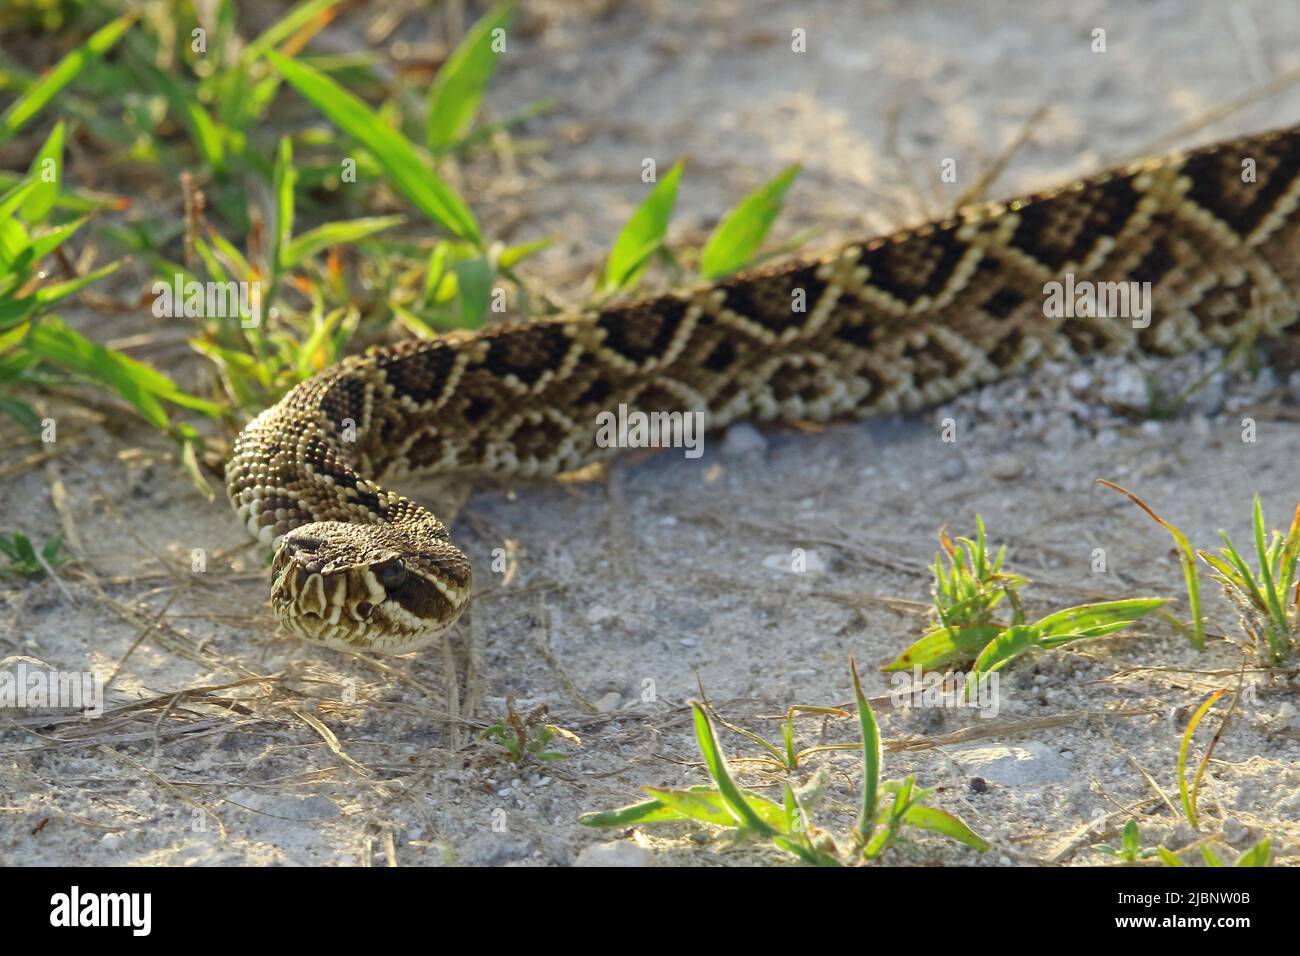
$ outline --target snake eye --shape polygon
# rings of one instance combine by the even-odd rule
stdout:
[[[407,570],[399,559],[393,559],[376,566],[374,570],[382,586],[387,590],[394,590],[401,587],[406,582],[408,575]]]
[[[365,620],[369,618],[374,609],[373,605],[368,602],[359,602],[355,608],[356,614],[360,619]]]

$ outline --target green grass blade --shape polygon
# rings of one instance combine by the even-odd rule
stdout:
[[[457,280],[461,306],[460,327],[470,329],[481,327],[492,297],[495,273],[490,262],[483,257],[456,262],[453,267]]]
[[[7,282],[12,276],[12,284],[17,285],[25,281],[34,264],[33,255],[30,248],[31,240],[30,233],[20,220],[14,217],[0,220],[0,276],[5,276]]]
[[[1135,858],[1139,851],[1140,847],[1140,831],[1136,820],[1130,819],[1125,825],[1122,834],[1122,845],[1125,852],[1131,857]]]
[[[1267,608],[1276,625],[1286,628],[1286,616],[1273,574],[1266,544],[1266,534],[1261,502],[1257,494],[1254,499],[1253,528],[1262,587],[1267,603]],[[1272,647],[1275,654],[1279,652],[1279,647]]]
[[[131,201],[123,197],[83,190],[61,192],[56,201],[55,207],[61,210],[82,214],[100,211],[125,209],[130,207]],[[0,190],[7,190],[27,178],[25,173],[21,178],[16,172],[8,170],[0,170]]]
[[[1176,768],[1181,803],[1185,814],[1193,829],[1199,829],[1196,807],[1196,800],[1199,784],[1204,767],[1204,762],[1197,773],[1195,783],[1189,789],[1185,772],[1188,753],[1193,735],[1197,726],[1216,701],[1225,694],[1227,690],[1221,690],[1213,693],[1192,715],[1182,737],[1177,757]]]
[[[1164,865],[1168,867],[1186,867],[1186,864],[1182,861],[1170,851],[1161,845],[1156,848],[1158,856]]]
[[[393,227],[405,221],[401,215],[374,217],[325,224],[308,231],[290,241],[283,252],[283,268],[292,268],[327,248],[352,243],[376,233]]]
[[[674,790],[666,788],[644,787],[644,791],[667,807],[673,810],[682,818],[729,828],[735,826],[736,822],[720,792],[715,789],[699,790]]]
[[[782,207],[785,193],[801,169],[798,165],[791,165],[766,184],[744,198],[714,229],[701,252],[700,274],[706,279],[712,280],[738,270],[749,262],[765,238]]]
[[[205,474],[199,459],[199,453],[203,447],[202,438],[192,427],[180,422],[174,429],[174,436],[179,440],[179,457],[182,468],[187,474],[196,490],[210,502],[215,501],[215,493]]]
[[[468,207],[426,164],[417,151],[402,135],[383,122],[366,104],[317,70],[270,50],[266,55],[281,75],[340,129],[367,149],[389,176],[396,187],[425,215],[457,236],[478,246],[483,244],[478,225]]]
[[[1188,592],[1189,603],[1193,618],[1193,645],[1198,651],[1204,649],[1205,638],[1204,621],[1201,612],[1201,599],[1195,554],[1187,538],[1178,528],[1163,519],[1133,493],[1114,483],[1104,479],[1098,479],[1098,483],[1122,494],[1144,511],[1151,519],[1170,533],[1179,551],[1185,582]]]
[[[636,824],[643,824],[686,819],[683,814],[655,799],[613,810],[588,813],[579,816],[578,823],[591,827],[624,827]]]
[[[292,140],[287,136],[280,138],[273,175],[273,193],[276,205],[276,222],[271,238],[270,265],[273,290],[279,271],[292,266],[286,263],[286,252],[292,240],[295,208],[294,192],[297,176],[297,172],[293,164]]]
[[[1252,600],[1258,607],[1263,607],[1262,595],[1257,595],[1253,592],[1253,586],[1249,579],[1242,577],[1240,565],[1216,556],[1201,548],[1197,553],[1218,574],[1222,581],[1240,590]]]
[[[57,227],[33,239],[30,246],[33,257],[33,262],[39,262],[46,256],[63,244],[67,239],[87,222],[88,217],[84,217]]]
[[[1045,646],[1053,646],[1050,639],[1067,636],[1098,636],[1132,624],[1157,608],[1170,602],[1165,598],[1137,598],[1116,601],[1095,603],[1067,608],[1044,617],[1032,625],[1039,633]]]
[[[1030,625],[1015,625],[1003,631],[981,651],[972,667],[972,676],[981,676],[1000,667],[1032,647],[1039,646],[1039,634],[1036,628]],[[975,686],[973,680],[967,687]]]
[[[246,47],[241,55],[241,60],[247,64],[265,55],[265,53],[291,37],[301,29],[336,6],[342,0],[306,0],[290,10],[279,20],[267,28],[252,42]]]
[[[96,281],[116,271],[123,264],[119,261],[108,264],[98,269],[75,278],[41,287],[34,293],[32,297],[38,307],[45,307],[74,294]]]
[[[724,756],[717,742],[712,726],[702,705],[692,700],[691,704],[697,741],[709,772],[733,817],[742,828],[754,830],[769,836],[776,834],[776,829],[766,822],[746,801],[741,791],[732,778]]]
[[[735,827],[736,821],[719,789],[705,788],[675,789],[644,787],[647,793],[684,816],[698,821],[726,827]],[[742,790],[741,793],[747,804],[767,823],[776,830],[785,830],[786,811],[784,807],[759,794],[749,790]]]
[[[862,688],[855,660],[850,656],[850,666],[859,720],[862,747],[863,771],[862,798],[855,828],[861,845],[866,845],[875,826],[883,753],[879,727]]]
[[[96,32],[80,46],[68,54],[52,69],[34,83],[0,115],[0,144],[8,140],[85,69],[86,65],[112,48],[136,19],[136,14],[130,14],[111,22]]]
[[[29,170],[28,179],[38,184],[35,190],[28,195],[19,212],[28,223],[42,222],[57,201],[63,176],[63,158],[64,124],[60,119],[34,159]],[[54,180],[47,180],[45,175],[48,162],[53,161]]]
[[[320,354],[327,346],[329,339],[347,314],[348,310],[343,307],[338,307],[318,323],[310,335],[298,349],[296,369],[299,377],[306,378],[312,373],[332,363],[337,357],[327,351]]]
[[[514,12],[515,3],[509,2],[494,7],[475,23],[438,72],[430,87],[427,99],[426,144],[433,153],[444,152],[460,142],[469,131],[489,80],[496,66],[499,53],[493,49],[495,31],[506,29]]]
[[[0,332],[8,332],[23,326],[42,307],[35,296],[31,295],[16,299],[6,300],[0,297]]]
[[[604,278],[604,287],[608,292],[630,288],[639,278],[652,254],[663,246],[669,221],[675,205],[683,164],[678,162],[664,175],[634,212],[616,239],[607,262]]]
[[[138,374],[132,360],[88,340],[66,326],[47,320],[36,326],[28,339],[29,349],[43,360],[112,388],[157,429],[166,431],[170,423],[166,413],[144,376]]]
[[[503,249],[498,259],[499,266],[503,269],[508,269],[524,259],[552,245],[554,240],[549,236],[544,238],[523,243]]]
[[[1220,552],[1222,557],[1231,568],[1233,573],[1224,574],[1246,597],[1260,612],[1269,613],[1269,603],[1259,588],[1259,582],[1227,534],[1221,530],[1220,535],[1226,546]],[[1224,573],[1219,564],[1208,562],[1222,573]]]
[[[778,835],[772,837],[773,844],[779,848],[796,856],[803,862],[808,865],[824,867],[839,867],[843,865],[832,856],[815,848],[807,846],[792,838]]]
[[[925,670],[938,669],[950,664],[971,659],[1003,630],[999,625],[983,625],[959,626],[938,628],[928,633],[910,646],[881,669],[886,672],[913,670],[918,664]]]
[[[990,844],[971,830],[961,819],[952,814],[940,809],[919,804],[913,804],[904,811],[903,820],[910,825],[930,831],[939,833],[983,853],[990,849]]]
[[[184,393],[165,375],[126,356],[89,340],[61,322],[47,318],[33,328],[27,340],[28,346],[38,356],[62,368],[110,386],[131,404],[154,426],[166,431],[169,422],[159,400],[163,400],[214,416],[221,414],[221,406]]]
[[[1271,839],[1265,838],[1242,854],[1235,863],[1234,867],[1268,867],[1271,863]]]
[[[20,400],[0,394],[0,412],[7,415],[29,433],[34,435],[39,433],[40,429],[41,418],[31,406]]]
[[[32,180],[24,180],[0,197],[0,225],[14,216],[27,199],[37,192],[41,184]]]

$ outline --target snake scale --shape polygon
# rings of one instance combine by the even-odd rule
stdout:
[[[844,246],[828,254],[746,271],[712,285],[596,307],[578,314],[382,347],[345,360],[299,385],[245,427],[227,467],[227,493],[242,523],[264,544],[275,545],[270,601],[286,629],[324,646],[398,653],[419,647],[453,624],[470,599],[471,565],[432,513],[375,482],[409,471],[545,477],[616,453],[595,443],[597,414],[626,405],[630,410],[703,412],[711,429],[738,420],[818,420],[916,410],[1028,367],[1037,360],[1136,350],[1161,356],[1280,332],[1296,324],[1300,281],[1300,127],[1240,137],[1199,149],[1136,162],[1016,200],[965,207],[942,220]],[[1077,281],[1150,283],[1150,324],[1114,318],[1053,318],[1044,307],[1044,287],[1068,275]]]

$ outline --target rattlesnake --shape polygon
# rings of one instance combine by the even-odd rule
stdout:
[[[335,647],[400,652],[419,647],[454,623],[471,596],[471,567],[436,516],[374,482],[405,471],[540,476],[569,470],[615,452],[595,442],[597,415],[612,409],[701,412],[713,429],[737,420],[817,420],[914,410],[1025,368],[1038,359],[1128,350],[1171,354],[1278,332],[1296,323],[1300,282],[1300,137],[1300,127],[1234,139],[1186,153],[1137,162],[1031,196],[961,209],[948,218],[840,248],[826,255],[747,271],[712,285],[593,308],[580,314],[399,344],[349,358],[300,384],[248,425],[238,439],[227,469],[227,493],[240,519],[261,542],[278,546],[272,566],[271,604],[282,625],[308,640]],[[1046,314],[1044,290],[1067,276],[1077,281],[1151,283],[1150,324],[1117,318],[1065,318]]]

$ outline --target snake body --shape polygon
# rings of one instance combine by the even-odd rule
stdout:
[[[1131,164],[1015,200],[965,207],[947,218],[842,247],[825,255],[746,271],[712,285],[593,308],[580,314],[382,347],[344,361],[300,384],[246,427],[227,467],[227,493],[241,521],[258,540],[277,547],[272,572],[272,607],[285,628],[313,642],[336,647],[401,653],[427,643],[454,622],[470,598],[471,566],[432,513],[375,482],[404,471],[545,477],[616,453],[596,443],[597,416],[612,409],[701,412],[712,429],[737,420],[818,420],[916,410],[1051,358],[1130,350],[1169,355],[1295,327],[1300,290],[1300,137],[1299,127],[1254,135]],[[1068,318],[1044,307],[1046,288],[1064,281],[1150,284],[1149,324],[1122,318]]]

